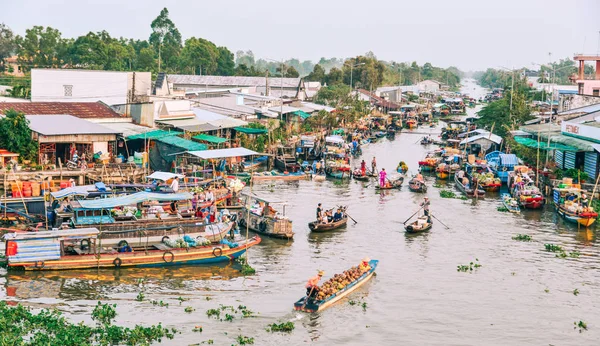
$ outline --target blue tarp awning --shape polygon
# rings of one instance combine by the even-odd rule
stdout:
[[[173,201],[188,200],[192,199],[192,195],[188,192],[178,193],[166,193],[144,192],[139,192],[133,194],[111,198],[107,198],[94,200],[84,200],[78,201],[82,209],[110,209],[115,207],[132,205],[146,201],[157,201],[161,202],[166,201]]]
[[[500,160],[500,164],[503,166],[513,166],[518,165],[518,159],[516,155],[514,154],[500,154],[499,156]]]

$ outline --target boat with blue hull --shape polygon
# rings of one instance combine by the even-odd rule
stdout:
[[[294,305],[294,309],[298,311],[309,312],[309,313],[322,311],[353,292],[363,285],[374,276],[376,268],[378,264],[378,259],[369,261],[370,270],[361,275],[358,279],[350,283],[334,294],[323,300],[315,300],[306,296],[299,299]]]
[[[507,154],[499,151],[495,151],[485,155],[485,159],[489,167],[494,173],[500,179],[503,184],[507,184],[509,177],[510,172],[514,171],[514,167],[518,165],[518,157],[514,154]]]

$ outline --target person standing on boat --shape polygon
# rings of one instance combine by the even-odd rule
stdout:
[[[320,203],[318,203],[318,206],[316,210],[316,217],[318,221],[319,219],[319,222],[322,218],[322,204]]]
[[[307,288],[306,294],[309,298],[314,297],[316,296],[319,290],[318,284],[320,280],[324,274],[324,271],[320,270],[317,275],[309,279],[306,285],[306,290]]]
[[[429,197],[424,197],[424,201],[419,205],[422,207],[423,207],[424,213],[425,216],[429,217],[430,213],[429,210],[430,202],[428,198]]]
[[[192,209],[195,211],[197,207],[198,201],[198,194],[195,192],[193,195],[191,202],[192,206]]]
[[[372,173],[375,173],[376,171],[377,163],[376,165],[376,160],[375,156],[374,156],[371,163],[372,171]]]
[[[385,186],[387,173],[386,174],[385,168],[382,168],[382,169],[379,174],[380,180],[380,187],[384,187]]]
[[[205,198],[207,202],[211,202],[214,201],[214,195],[212,191],[212,188],[209,187],[207,190],[206,195],[205,193]]]
[[[173,180],[170,185],[170,188],[176,193],[179,189],[179,177],[176,176]]]
[[[366,175],[366,162],[363,160],[362,160],[360,168],[361,170],[361,175],[364,176]]]
[[[583,209],[584,209],[588,208],[589,204],[589,201],[586,195],[587,194],[582,194],[580,202]]]

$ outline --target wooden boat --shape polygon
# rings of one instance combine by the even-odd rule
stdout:
[[[584,208],[580,205],[581,195],[585,192],[578,188],[568,187],[566,188],[555,188],[553,195],[554,202],[558,215],[562,216],[567,221],[578,224],[584,227],[589,227],[598,219],[598,213],[590,207]]]
[[[309,312],[309,313],[322,311],[336,302],[347,296],[370,280],[374,274],[379,261],[377,260],[372,260],[368,263],[371,269],[363,274],[356,280],[348,284],[342,289],[325,300],[315,300],[306,296],[299,299],[294,305],[294,309],[298,311]]]
[[[433,139],[429,137],[423,137],[420,142],[421,145],[428,145],[433,143]]]
[[[301,171],[301,167],[298,163],[295,155],[294,154],[294,148],[290,148],[278,147],[278,155],[275,156],[274,163],[275,167],[282,172],[291,172],[293,173]]]
[[[419,217],[416,221],[410,224],[405,226],[405,229],[407,233],[418,233],[427,231],[431,229],[432,227],[432,220],[427,216],[424,215]]]
[[[427,187],[425,183],[422,181],[418,180],[415,178],[411,179],[408,184],[409,190],[413,192],[424,193],[427,191]]]
[[[253,231],[270,237],[288,239],[293,238],[294,233],[292,230],[292,221],[285,217],[285,204],[283,208],[283,215],[279,215],[270,205],[277,202],[270,202],[264,199],[253,196],[246,195],[245,205],[240,216],[239,222],[242,229],[246,227]]]
[[[292,181],[305,180],[309,180],[309,174],[303,173],[305,172],[300,171],[293,173],[282,173],[274,171],[270,172],[266,172],[256,173],[251,178],[256,181],[279,180]]]
[[[504,193],[503,195],[502,193],[502,203],[503,205],[508,211],[512,213],[518,214],[520,213],[520,209],[518,201],[509,194],[508,193]]]
[[[309,229],[313,232],[322,232],[329,231],[344,227],[347,223],[348,221],[348,217],[345,213],[347,207],[342,207],[343,209],[343,217],[341,220],[325,224],[321,223],[323,222],[315,221],[308,223]]]
[[[477,198],[481,199],[485,197],[485,192],[483,189],[479,189],[475,190],[471,188],[467,188],[462,182],[462,177],[466,176],[465,175],[465,172],[461,170],[456,173],[454,179],[456,188],[469,198]]]
[[[350,178],[351,175],[350,168],[346,166],[339,167],[335,166],[327,166],[325,169],[326,176],[338,179],[342,179],[345,177]]]
[[[451,172],[450,165],[449,165],[445,163],[441,163],[435,168],[437,178],[443,180],[444,180],[448,179],[451,174]]]
[[[401,174],[406,174],[408,171],[408,166],[404,161],[400,161],[397,167],[397,172]]]
[[[389,186],[387,183],[385,187],[384,185],[383,187],[378,184],[375,185],[375,189],[378,190],[387,190],[401,188],[401,187],[403,183],[404,179],[403,177],[399,177],[398,179],[392,181],[391,179],[389,182]]]
[[[356,169],[352,172],[352,176],[355,180],[364,181],[369,181],[372,176],[371,176],[367,174],[363,175],[361,170],[360,169]]]
[[[508,181],[509,173],[513,171],[516,165],[518,165],[518,159],[516,155],[512,154],[507,154],[497,151],[495,151],[485,155],[485,159],[491,169],[501,180],[501,182],[506,184]]]
[[[255,170],[262,165],[266,164],[268,161],[268,156],[260,156],[249,161],[245,161],[241,163],[242,169],[246,172]]]
[[[388,127],[386,135],[388,137],[395,137],[396,133],[396,131],[393,127],[389,126],[391,127]]]
[[[161,267],[183,265],[207,264],[219,262],[227,262],[240,256],[250,247],[260,243],[261,239],[256,237],[236,243],[178,248],[170,247],[164,244],[139,248],[132,248],[128,246],[127,252],[120,252],[124,248],[107,247],[102,244],[102,233],[95,228],[21,233],[12,233],[6,241],[7,264],[9,269],[40,270],[63,270],[131,267]]]

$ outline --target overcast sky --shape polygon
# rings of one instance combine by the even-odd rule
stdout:
[[[171,17],[185,39],[194,36],[209,39],[219,46],[226,46],[234,53],[238,50],[252,50],[255,56],[274,59],[293,58],[316,61],[321,57],[349,57],[372,51],[382,60],[429,62],[444,67],[454,65],[466,71],[502,66],[531,67],[532,62],[547,63],[551,51],[553,59],[572,57],[574,52],[598,53],[600,22],[600,0],[499,0],[495,1],[479,0],[420,0],[408,1],[390,0],[368,1],[338,0],[309,0],[297,1],[275,0],[175,1],[139,0],[45,0],[41,1],[20,0],[4,2],[0,11],[0,22],[4,22],[21,36],[33,25],[51,26],[60,30],[64,37],[77,37],[91,31],[107,30],[112,36],[141,39],[149,39],[150,24],[163,7],[167,7]]]

